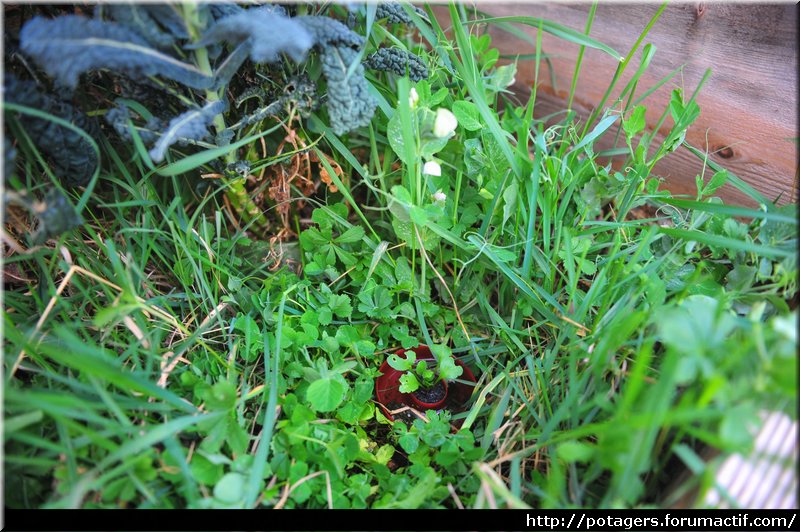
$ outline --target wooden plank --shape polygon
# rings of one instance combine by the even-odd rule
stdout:
[[[648,107],[647,120],[652,126],[668,103],[672,89],[681,87],[691,95],[707,68],[712,68],[712,76],[697,98],[702,113],[687,134],[687,142],[710,153],[710,158],[744,179],[768,198],[779,198],[780,204],[797,201],[797,5],[687,3],[668,6],[644,42],[655,44],[657,51],[649,69],[640,80],[636,95],[642,93],[680,65],[685,65],[681,74],[648,97],[643,103]],[[659,6],[655,4],[614,4],[600,3],[590,35],[626,55]],[[578,47],[545,33],[543,37],[543,51],[551,56],[556,85],[552,87],[545,63],[541,72],[536,115],[541,117],[565,108]],[[598,50],[586,49],[573,107],[585,118],[602,97],[618,65],[613,58]],[[493,16],[519,15],[541,17],[583,32],[590,5],[585,3],[498,4],[480,3],[478,8]],[[695,193],[694,177],[702,171],[702,162],[682,148],[655,166],[655,174],[665,177],[665,187],[676,193]],[[495,27],[489,28],[494,44],[504,54],[533,54],[534,45]],[[533,61],[521,60],[514,89],[520,99],[525,100],[533,83]],[[755,204],[732,186],[725,186],[719,193],[727,202],[748,205]],[[634,72],[641,56],[638,51],[609,101],[611,105]],[[437,16],[444,25],[450,24],[447,12],[437,7]],[[534,40],[535,28],[517,25]],[[662,139],[671,124],[669,118],[660,132]]]

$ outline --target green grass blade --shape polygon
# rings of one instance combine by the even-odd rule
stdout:
[[[596,49],[604,52],[620,62],[624,59],[619,52],[597,40],[589,37],[585,34],[548,20],[535,17],[523,16],[505,16],[503,17],[486,17],[468,22],[469,24],[490,23],[494,24],[507,31],[508,23],[518,23],[533,27],[537,27],[541,24],[542,29],[551,34],[568,42],[581,46]]]
[[[695,241],[703,244],[722,247],[733,250],[740,251],[766,257],[783,258],[795,256],[797,250],[784,250],[727,237],[707,233],[699,231],[660,227],[659,232],[669,236],[687,241]]]

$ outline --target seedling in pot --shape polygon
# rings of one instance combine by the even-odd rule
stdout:
[[[413,400],[421,407],[427,409],[438,408],[443,405],[447,397],[447,382],[455,379],[463,373],[463,368],[457,365],[450,349],[446,346],[431,346],[430,349],[435,359],[423,359],[418,361],[413,350],[407,350],[401,355],[393,354],[389,356],[387,360],[390,366],[398,371],[404,372],[400,377],[399,392],[411,394]]]

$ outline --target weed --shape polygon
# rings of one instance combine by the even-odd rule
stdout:
[[[231,144],[175,148],[168,139],[156,144],[169,160],[155,168],[140,135],[147,112],[131,103],[130,142],[92,139],[104,161],[85,188],[65,191],[85,223],[62,235],[28,241],[29,219],[9,207],[4,238],[4,383],[6,503],[11,507],[270,508],[625,507],[662,504],[658,489],[680,461],[700,473],[687,482],[705,489],[719,458],[698,468],[698,446],[712,446],[726,454],[748,450],[760,409],[779,409],[795,417],[796,367],[797,222],[789,207],[776,207],[721,167],[698,179],[695,197],[673,197],[651,171],[658,160],[686,147],[685,134],[699,112],[694,96],[676,87],[667,110],[652,109],[636,83],[655,55],[645,41],[660,9],[625,56],[590,37],[594,5],[584,34],[538,18],[492,18],[451,5],[452,41],[432,13],[401,4],[383,13],[370,5],[349,14],[335,6],[326,14],[351,20],[359,38],[336,65],[329,48],[305,73],[335,77],[340,89],[366,87],[378,110],[346,136],[312,105],[280,121],[259,102],[253,122],[223,118],[237,133]],[[485,27],[517,31],[516,23],[537,28],[535,70],[538,81],[545,30],[582,48],[592,47],[622,60],[600,108],[584,122],[569,110],[558,122],[535,118],[536,92],[522,105],[507,97],[516,66],[499,64]],[[479,380],[464,413],[427,411],[410,422],[389,422],[373,400],[378,367],[397,350],[425,344],[472,367]],[[26,116],[75,128],[63,119],[6,102],[18,157],[5,187],[37,196],[61,181],[26,134]],[[421,58],[428,79],[359,70],[361,58],[386,47]],[[725,205],[713,195],[723,186],[736,186],[761,204],[758,210]],[[594,147],[604,137],[616,138],[613,166]],[[439,377],[459,380],[453,358],[440,356]],[[263,209],[276,210],[272,235],[254,221]],[[633,78],[613,100],[616,82],[633,67]],[[664,141],[657,145],[651,132],[672,123]],[[238,102],[246,107],[262,97],[250,90]],[[236,153],[246,166],[219,166]],[[260,71],[244,69],[233,87]],[[571,95],[581,72],[579,59],[572,80]],[[317,13],[317,7],[297,6],[298,13]],[[270,245],[268,237],[279,235],[284,246]]]

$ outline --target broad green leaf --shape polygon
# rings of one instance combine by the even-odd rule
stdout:
[[[352,243],[357,242],[363,239],[365,235],[363,228],[359,226],[352,226],[339,236],[335,240],[337,244]]]
[[[413,368],[416,358],[416,354],[410,350],[406,350],[404,358],[395,354],[391,354],[387,359],[388,364],[394,369],[398,371],[407,371]]]
[[[413,372],[408,372],[401,375],[400,380],[401,386],[400,384],[399,391],[402,393],[412,393],[418,389],[419,389],[420,384]]]
[[[509,186],[507,186],[503,193],[503,198],[504,202],[503,207],[503,226],[515,212],[517,207],[518,187],[516,180],[512,180]]]
[[[329,412],[334,410],[340,405],[344,398],[347,390],[346,385],[336,378],[322,378],[311,383],[306,392],[306,397],[309,403],[314,410],[320,412]]]
[[[662,341],[668,345],[690,357],[700,356],[708,350],[719,347],[735,326],[735,319],[729,311],[720,308],[721,303],[716,299],[703,295],[691,295],[678,305],[664,310],[656,321]]]
[[[478,109],[473,103],[463,100],[459,100],[454,103],[452,107],[452,111],[461,126],[470,131],[477,131],[483,127],[480,121],[480,115]]]
[[[727,171],[723,170],[715,173],[710,180],[708,184],[704,187],[703,192],[703,196],[708,196],[712,194],[727,183],[729,175]]]
[[[400,113],[395,112],[389,121],[387,128],[387,136],[391,147],[397,156],[403,163],[408,164],[410,163],[408,152],[405,144],[402,127],[402,123]]]
[[[410,217],[411,219],[416,225],[424,227],[428,222],[427,214],[424,209],[416,205],[412,205],[409,211]]]
[[[405,452],[410,454],[414,452],[418,449],[419,445],[419,438],[417,434],[408,432],[398,438],[398,442],[399,444]]]
[[[498,90],[505,89],[514,83],[517,71],[516,63],[510,63],[496,68],[495,72],[491,76],[487,84]]]
[[[349,296],[343,294],[331,294],[328,304],[332,312],[339,318],[349,318],[352,313],[352,307]]]
[[[593,446],[578,441],[570,440],[558,445],[556,453],[560,459],[567,463],[586,463],[590,461],[594,455],[595,451]]]
[[[199,452],[193,455],[190,465],[190,470],[193,477],[196,481],[204,485],[209,486],[216,484],[220,479],[224,472],[224,466],[220,463],[215,463],[206,458],[203,453]]]
[[[630,140],[645,129],[646,122],[645,118],[646,106],[639,105],[633,109],[631,113],[627,119],[623,121],[623,127],[626,133],[626,137]]]
[[[227,504],[233,504],[241,501],[244,495],[245,476],[239,473],[230,472],[224,475],[215,486],[213,491],[214,497]]]

